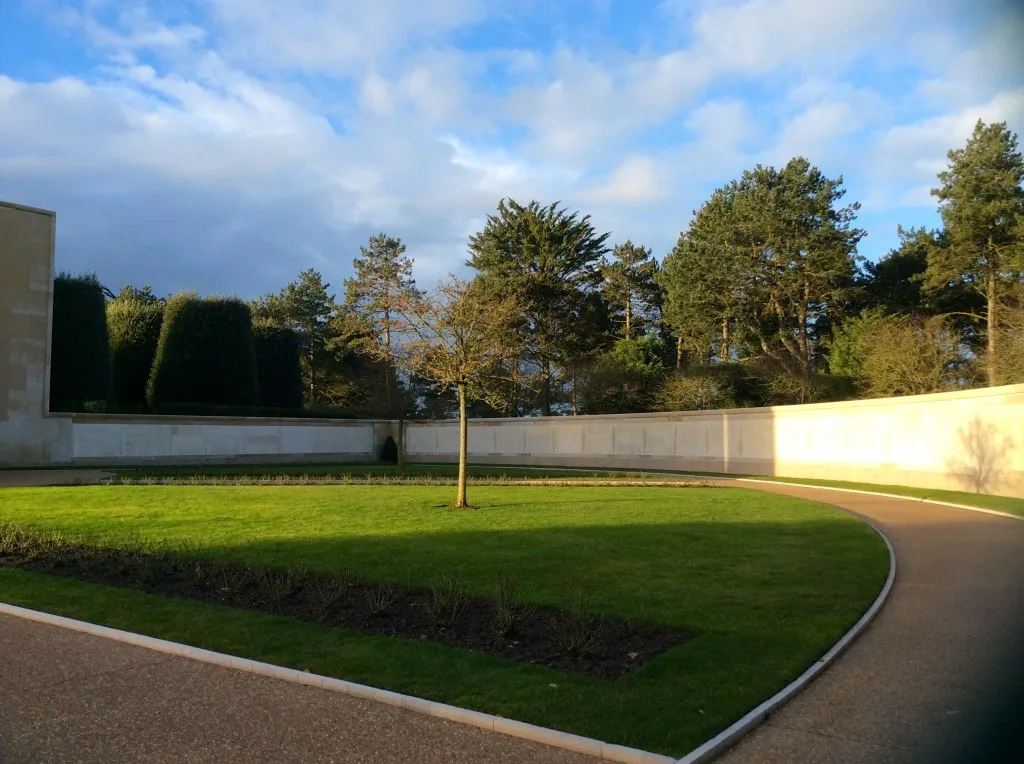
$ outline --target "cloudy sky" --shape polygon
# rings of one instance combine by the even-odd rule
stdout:
[[[317,267],[339,290],[361,243],[380,230],[404,239],[422,285],[464,267],[466,241],[502,197],[556,201],[584,212],[616,242],[631,238],[664,255],[708,192],[758,163],[778,165],[803,154],[829,175],[843,175],[849,201],[861,201],[862,254],[874,260],[896,243],[896,223],[935,225],[935,201],[927,195],[948,149],[964,142],[977,118],[1008,121],[1013,130],[1024,133],[1024,12],[994,0],[562,0],[0,0],[0,199],[58,211],[57,266],[77,272],[94,270],[108,286],[151,284],[162,294],[185,288],[250,296],[278,289],[305,267]]]

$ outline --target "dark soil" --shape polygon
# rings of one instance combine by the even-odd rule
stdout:
[[[0,537],[0,566],[34,571],[110,586],[131,588],[162,596],[207,602],[372,634],[428,641],[480,651],[508,659],[608,679],[618,677],[694,636],[684,629],[634,620],[603,618],[592,614],[585,597],[577,594],[569,610],[529,606],[512,596],[503,608],[493,600],[463,596],[458,575],[443,576],[433,588],[414,588],[362,581],[350,576],[224,562],[193,555],[149,551],[141,547],[109,548],[58,540],[20,531]],[[506,628],[497,626],[502,613]]]

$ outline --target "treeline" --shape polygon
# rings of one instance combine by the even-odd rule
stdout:
[[[495,341],[516,349],[487,371],[487,394],[469,402],[469,416],[515,416],[743,407],[933,392],[1024,381],[1024,163],[1006,123],[979,123],[965,147],[952,151],[935,191],[943,224],[938,230],[900,229],[901,245],[873,264],[856,253],[865,232],[855,226],[859,204],[844,202],[843,179],[827,177],[801,157],[780,168],[758,166],[713,192],[660,263],[648,247],[628,241],[612,245],[588,218],[553,204],[502,202],[468,244],[473,300],[517,306]],[[94,277],[59,276],[55,285],[52,402],[70,411],[86,406],[167,411],[198,406],[298,409],[356,416],[452,417],[459,408],[454,389],[400,361],[411,326],[404,318],[421,295],[403,242],[382,233],[363,246],[338,301],[319,272],[309,269],[279,292],[248,302],[186,294],[163,300],[131,286],[107,296]]]

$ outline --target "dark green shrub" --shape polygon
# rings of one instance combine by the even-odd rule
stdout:
[[[157,351],[147,389],[147,404],[155,410],[168,403],[252,406],[258,401],[256,358],[250,310],[246,304],[235,298],[201,298],[192,293],[175,295],[167,303]]]
[[[392,436],[388,436],[382,445],[380,452],[379,458],[381,462],[396,464],[398,460],[398,451],[396,442]]]
[[[104,400],[109,396],[111,375],[110,354],[103,287],[94,274],[73,276],[66,272],[61,272],[54,278],[51,357],[50,392],[50,411],[81,411],[86,401]]]
[[[136,299],[117,299],[107,304],[107,322],[110,345],[112,374],[111,397],[115,404],[126,406],[136,406],[146,403],[146,388],[156,354],[163,320],[164,308],[160,302],[146,302]]]
[[[259,405],[264,407],[295,408],[302,407],[304,388],[300,363],[300,348],[297,334],[291,329],[266,323],[258,323],[253,326],[256,357],[259,398]]]
[[[224,405],[185,403],[166,403],[157,405],[150,410],[152,414],[171,416],[207,416],[240,417],[290,418],[313,419],[318,418],[331,419],[351,419],[356,418],[351,412],[334,408],[299,408],[263,407],[252,405]],[[108,413],[140,413],[125,407],[118,407],[116,411],[108,408]]]

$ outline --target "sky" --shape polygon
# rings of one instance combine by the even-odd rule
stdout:
[[[422,287],[450,273],[466,273],[466,242],[503,198],[560,203],[585,215],[615,243],[631,240],[664,257],[710,192],[758,164],[779,166],[801,154],[831,177],[843,176],[847,202],[860,202],[861,254],[875,260],[898,243],[896,226],[938,225],[935,199],[929,195],[950,149],[964,144],[978,118],[1024,132],[1024,5],[994,0],[562,0],[0,0],[0,199],[57,211],[57,269],[96,273],[107,287],[150,284],[159,295],[185,289],[250,297],[279,289],[305,268],[318,269],[340,297],[360,246],[379,231],[403,239]]]

